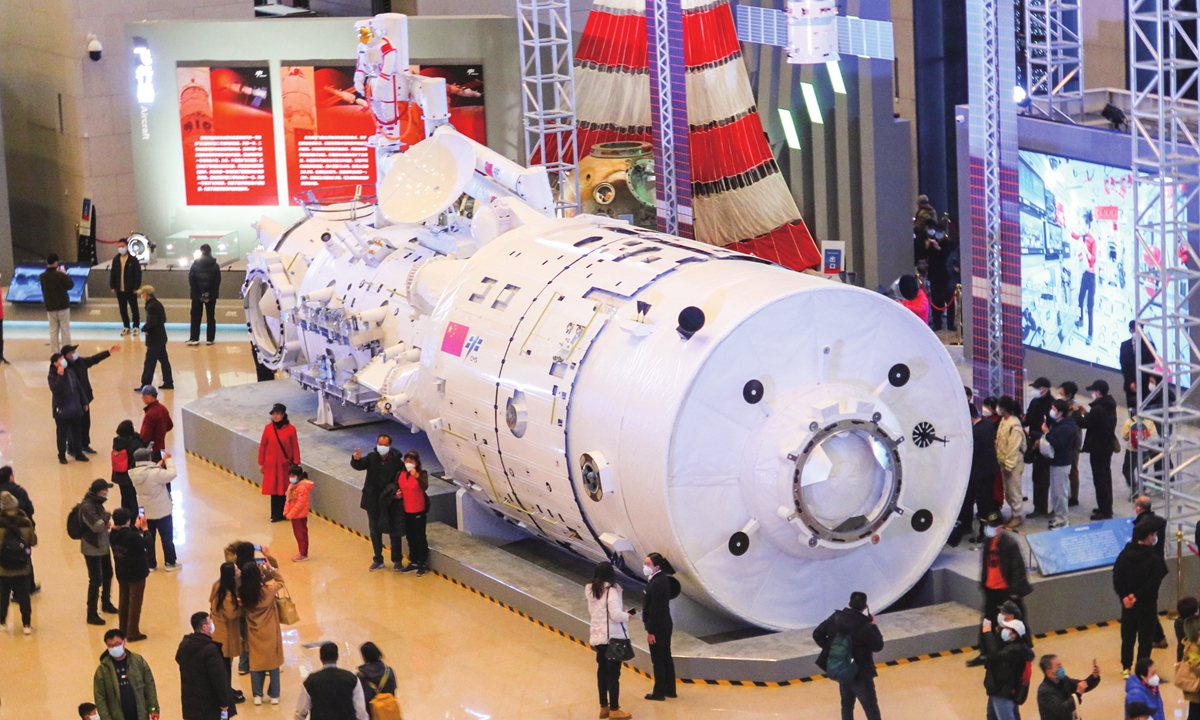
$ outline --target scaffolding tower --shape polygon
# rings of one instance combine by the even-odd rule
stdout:
[[[579,213],[578,152],[575,108],[572,37],[569,0],[517,0],[517,11],[522,91],[522,111],[526,165],[545,165],[556,194],[556,214],[561,218]]]
[[[1161,496],[1161,512],[1168,522],[1172,540],[1177,529],[1200,516],[1200,442],[1195,425],[1200,413],[1190,400],[1199,368],[1200,352],[1191,333],[1200,321],[1192,307],[1193,296],[1200,287],[1200,264],[1193,241],[1200,229],[1196,210],[1200,189],[1200,113],[1195,101],[1197,77],[1196,9],[1174,0],[1129,0],[1129,25],[1132,154],[1136,271],[1135,298],[1138,414],[1158,427],[1138,445],[1137,474],[1139,490]]]
[[[1025,34],[1025,81],[1028,85],[1027,93],[1031,110],[1051,120],[1073,123],[1072,116],[1083,112],[1083,46],[1080,36],[1080,0],[1025,0],[1024,30]]]

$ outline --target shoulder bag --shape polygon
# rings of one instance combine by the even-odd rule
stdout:
[[[625,638],[609,638],[607,645],[606,658],[611,661],[625,662],[634,658],[634,653],[627,629],[623,622],[621,626],[625,633]],[[606,590],[605,598],[606,618],[606,628],[611,626],[608,604],[609,595],[608,594],[610,590]]]
[[[1192,643],[1186,643],[1183,660],[1176,664],[1173,682],[1175,686],[1185,693],[1196,693],[1200,688],[1200,678],[1192,667],[1188,659],[1196,654],[1198,648]]]
[[[279,436],[278,430],[272,421],[271,426],[273,431],[278,445],[285,458],[288,462],[289,466],[296,464],[290,457]]]
[[[285,586],[281,586],[276,595],[275,602],[279,617],[280,624],[291,625],[298,623],[300,619],[294,602],[290,596],[290,593]]]

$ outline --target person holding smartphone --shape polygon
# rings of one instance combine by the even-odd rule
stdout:
[[[860,703],[868,720],[880,720],[880,713],[874,680],[877,675],[873,655],[883,649],[884,640],[867,603],[867,594],[855,591],[851,593],[847,608],[836,611],[812,632],[813,641],[822,649],[815,663],[839,684],[842,717],[853,717],[855,702]]]
[[[158,568],[153,542],[155,535],[160,535],[164,556],[164,567],[168,572],[177,569],[177,558],[173,538],[172,503],[168,485],[177,476],[171,454],[165,452],[160,454],[149,449],[138,449],[134,454],[136,466],[128,471],[140,503],[139,516],[144,513],[151,540],[148,557],[150,571]]]
[[[126,508],[120,507],[113,510],[112,519],[114,528],[109,535],[119,589],[118,618],[120,630],[125,633],[127,642],[136,642],[147,638],[140,631],[140,618],[146,581],[150,571],[148,558],[153,546],[148,530],[144,509],[139,507],[136,516]]]
[[[619,685],[621,661],[608,658],[609,643],[612,638],[627,639],[629,635],[625,623],[636,613],[636,609],[625,610],[623,604],[623,588],[617,584],[613,565],[606,561],[595,565],[592,581],[585,587],[585,595],[589,609],[590,623],[589,643],[596,652],[597,674],[600,708],[599,717],[614,720],[627,720],[633,716],[620,708]]]

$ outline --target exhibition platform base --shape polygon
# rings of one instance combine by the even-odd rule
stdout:
[[[331,432],[311,423],[317,412],[317,395],[286,379],[219,389],[183,407],[184,444],[188,452],[252,483],[260,483],[256,452],[272,404],[282,401],[298,431],[303,464],[316,482],[312,500],[314,514],[365,537],[368,522],[359,505],[363,476],[348,464],[355,447],[369,453],[380,433],[389,433],[397,450],[418,450],[431,473],[429,537],[432,569],[441,576],[585,645],[588,634],[588,614],[582,587],[590,578],[592,564],[502,521],[447,481],[436,479],[441,471],[427,438],[388,421],[369,422],[374,417],[350,408],[348,416],[360,423]],[[672,605],[677,623],[672,645],[679,677],[701,682],[788,684],[821,675],[814,662],[819,652],[808,629],[771,633],[718,616],[683,596]],[[891,609],[876,616],[887,645],[876,657],[879,662],[901,662],[925,656],[964,652],[976,643],[980,616],[979,550],[965,541],[959,548],[946,548],[916,587]],[[1051,634],[1112,620],[1120,613],[1107,567],[1044,578],[1031,566],[1034,593],[1026,599],[1033,634]],[[646,634],[640,621],[628,624],[637,656],[628,664],[645,673],[651,670]],[[1176,567],[1170,558],[1171,573],[1160,594],[1163,609],[1175,605]],[[639,584],[626,584],[627,605],[638,606],[642,598]],[[1195,557],[1185,562],[1186,577],[1196,577]],[[1030,532],[1041,531],[1042,524],[1026,523]],[[1035,564],[1022,537],[1029,565]]]

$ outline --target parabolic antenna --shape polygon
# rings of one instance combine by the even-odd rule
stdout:
[[[396,158],[393,166],[384,179],[379,198],[379,206],[387,220],[396,223],[420,223],[435,217],[453,204],[461,195],[474,174],[475,156],[471,145],[464,139],[451,133],[442,133],[421,141]]]

